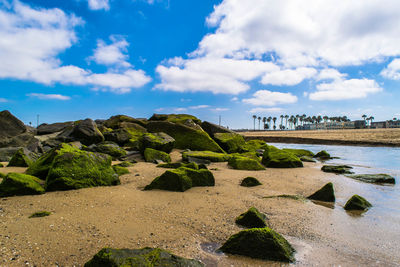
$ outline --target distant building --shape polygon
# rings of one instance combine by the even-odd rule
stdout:
[[[387,121],[373,122],[371,124],[371,128],[400,128],[400,120],[389,120],[391,121]]]
[[[366,128],[366,122],[363,120],[356,120],[356,121],[336,122],[324,122],[316,124],[307,124],[301,125],[296,127],[296,130],[325,130],[346,129],[361,129]]]

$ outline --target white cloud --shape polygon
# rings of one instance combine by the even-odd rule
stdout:
[[[287,104],[296,103],[298,98],[290,93],[273,92],[268,90],[259,90],[253,94],[253,98],[245,99],[241,100],[245,103],[257,106],[273,106],[279,104]]]
[[[68,96],[66,96],[58,94],[47,94],[35,93],[31,93],[26,95],[32,97],[37,98],[43,100],[61,100],[66,101],[64,100],[68,100],[72,99]]]
[[[88,0],[88,5],[89,9],[94,10],[102,10],[100,9],[108,10],[110,9],[109,2],[109,0]]]
[[[313,77],[317,72],[314,68],[310,68],[302,67],[303,68],[281,70],[265,74],[262,78],[261,83],[265,85],[269,84],[274,85],[290,85],[290,86],[299,84],[300,83],[305,79]]]
[[[234,97],[230,99],[232,100],[230,101],[236,102],[240,99],[238,97]]]
[[[370,94],[379,92],[383,90],[377,83],[376,81],[368,79],[351,79],[347,80],[336,80],[330,83],[322,83],[317,86],[317,91],[308,95],[311,100],[341,100],[352,99],[365,98]]]
[[[396,59],[395,59],[380,73],[383,77],[394,80],[400,80],[400,59],[398,58]]]
[[[208,105],[198,105],[196,106],[190,106],[189,109],[203,109],[211,107]]]
[[[254,108],[248,111],[250,113],[279,113],[284,111],[284,109],[275,107],[276,108],[268,108],[256,107],[258,108]]]
[[[127,62],[128,56],[123,52],[127,52],[127,48],[129,44],[123,37],[115,36],[109,36],[112,43],[108,45],[102,40],[98,40],[97,47],[94,51],[94,55],[88,59],[94,60],[98,64],[108,65],[106,66],[115,65],[125,67],[129,67],[132,65]]]
[[[128,69],[121,72],[115,70],[100,74],[72,65],[63,66],[58,56],[78,41],[74,29],[85,22],[73,15],[68,15],[59,9],[36,9],[15,0],[8,9],[0,10],[0,78],[10,78],[37,82],[48,85],[56,83],[75,85],[86,85],[99,87],[103,90],[121,93],[128,92],[133,88],[140,87],[149,82],[150,78],[141,70]],[[115,39],[113,45],[117,46],[122,52],[127,45],[123,40]],[[128,66],[125,55],[119,56],[114,63]],[[107,61],[104,55],[103,61],[111,64],[111,60]],[[98,53],[102,56],[107,53]]]
[[[318,81],[325,80],[340,80],[346,77],[348,75],[346,74],[340,73],[338,70],[330,68],[326,68],[321,70],[316,77],[317,82]]]
[[[187,111],[187,108],[174,108],[174,111],[177,112],[183,112]]]
[[[215,109],[211,109],[211,111],[220,112],[228,111],[231,109],[227,108],[213,108]]]

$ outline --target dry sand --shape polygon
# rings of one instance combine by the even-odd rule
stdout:
[[[371,222],[345,212],[342,208],[346,200],[353,194],[355,189],[347,184],[348,178],[320,172],[321,164],[306,163],[305,168],[289,169],[268,169],[264,171],[242,171],[229,169],[226,163],[214,163],[210,165],[216,180],[216,187],[197,187],[184,192],[142,191],[142,188],[166,170],[149,163],[140,162],[129,168],[131,173],[121,177],[122,185],[111,187],[100,187],[61,192],[52,192],[37,196],[19,196],[0,199],[0,266],[81,266],[103,247],[126,248],[158,247],[167,249],[178,255],[202,260],[208,266],[281,266],[277,263],[255,260],[239,256],[216,254],[205,247],[218,247],[231,235],[241,230],[234,222],[236,216],[254,206],[267,215],[269,226],[284,235],[296,248],[296,266],[360,266],[364,265],[377,266],[394,266],[400,263],[400,258],[396,236],[387,236],[379,231],[379,226],[371,235]],[[264,195],[293,194],[309,195],[329,181],[333,181],[336,189],[337,201],[335,209],[328,208],[311,202],[279,198],[264,199]],[[248,176],[256,177],[262,182],[262,186],[247,188],[239,186],[240,180]],[[51,216],[40,218],[27,218],[34,212],[42,210],[52,211]],[[9,172],[10,168],[0,168],[0,172]],[[179,154],[175,152],[173,157],[177,159]]]
[[[310,143],[335,144],[354,144],[369,145],[367,144],[376,145],[400,146],[400,128],[395,128],[391,129],[366,129],[332,130],[294,131],[261,131],[241,132],[242,135],[249,138],[259,137],[264,137],[265,141],[272,142]],[[328,141],[326,142],[320,142],[322,141]]]

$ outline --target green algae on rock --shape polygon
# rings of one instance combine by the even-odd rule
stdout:
[[[166,163],[158,164],[157,167],[164,168],[175,169],[180,167],[184,167],[194,169],[199,169],[199,167],[196,163],[190,162],[192,163],[175,162],[177,163]]]
[[[161,132],[159,133],[147,133],[143,135],[143,147],[146,148],[151,148],[169,153],[171,152],[174,147],[175,143],[175,139],[165,133]]]
[[[235,221],[237,224],[247,228],[262,228],[267,226],[266,221],[265,223],[266,218],[265,214],[260,213],[255,207],[251,207],[244,213],[243,213],[237,217]]]
[[[144,152],[144,157],[147,163],[148,162],[155,162],[158,160],[169,163],[171,160],[170,155],[165,152],[157,150],[150,148],[146,148]]]
[[[373,206],[373,205],[364,198],[358,195],[353,195],[346,203],[344,207],[345,210],[366,210]]]
[[[312,157],[317,158],[319,158],[324,160],[329,159],[331,158],[330,154],[328,152],[324,150],[323,150],[319,152]]]
[[[121,166],[116,165],[112,166],[112,167],[116,174],[117,172],[118,176],[122,176],[122,175],[130,173],[130,171],[126,168]]]
[[[295,155],[300,158],[300,157],[305,156],[311,157],[312,158],[315,154],[312,152],[308,150],[302,149],[294,149],[284,148],[281,150],[288,152],[289,152]]]
[[[267,150],[268,148],[268,146],[265,141],[259,140],[248,140],[242,147],[242,151],[244,152],[248,152],[252,151],[254,152],[258,150]]]
[[[214,139],[221,147],[223,149],[228,153],[234,153],[238,152],[239,153],[243,151],[241,146],[245,145],[245,141],[243,137],[239,134],[235,133],[215,133],[213,137]]]
[[[260,185],[261,185],[263,184],[259,182],[256,178],[252,177],[248,177],[244,178],[241,182],[240,185],[244,187],[252,187]]]
[[[109,141],[101,143],[89,147],[90,151],[102,153],[110,155],[113,159],[117,159],[122,157],[126,155],[127,154],[126,150],[125,150],[114,143]]]
[[[3,168],[4,166],[1,162],[0,164],[0,168]]]
[[[316,200],[321,201],[331,202],[335,202],[335,197],[333,185],[331,182],[329,182],[320,189],[308,197],[308,199]]]
[[[292,168],[303,167],[303,163],[301,161],[298,157],[291,153],[277,148],[273,146],[268,146],[268,149],[264,152],[262,160],[263,165],[270,168]]]
[[[223,153],[219,153],[210,151],[188,151],[182,153],[182,159],[187,162],[189,157],[194,158],[208,160],[212,162],[225,162],[229,160],[231,156],[227,154]]]
[[[321,169],[322,171],[331,173],[342,174],[351,174],[354,173],[349,170],[353,168],[352,167],[347,165],[324,165]]]
[[[315,163],[317,161],[311,157],[307,156],[301,156],[300,159],[302,162],[311,162]]]
[[[259,161],[251,158],[238,156],[232,156],[228,161],[228,165],[235,169],[242,170],[265,170],[265,167],[261,165]]]
[[[123,249],[103,248],[89,261],[85,263],[84,267],[116,267],[153,266],[160,266],[171,267],[175,266],[186,267],[203,267],[204,265],[200,262],[196,260],[183,258],[162,249],[145,247],[141,249]]]
[[[36,218],[49,216],[51,213],[52,212],[44,211],[39,211],[37,212],[36,212],[30,215],[29,218]]]
[[[272,229],[266,227],[264,228],[255,228],[241,231],[235,235],[231,236],[219,250],[220,250],[226,253],[235,254],[246,256],[253,258],[286,262],[295,262],[294,254],[295,250],[286,239]]]
[[[8,173],[5,177],[0,184],[0,197],[12,196],[19,195],[34,195],[43,194],[45,191],[41,184],[44,182],[36,177],[29,175],[17,173]]]
[[[29,167],[32,163],[33,162],[31,158],[29,156],[27,152],[24,148],[19,148],[10,160],[8,164],[8,167]]]
[[[358,175],[346,175],[346,177],[347,177],[364,182],[369,183],[375,183],[379,184],[384,183],[395,184],[395,178],[389,175],[385,174],[360,174]]]
[[[126,161],[122,161],[124,162],[119,163],[113,166],[118,166],[123,167],[127,168],[125,167],[130,167],[134,165],[132,162]]]
[[[104,121],[104,125],[109,128],[116,129],[121,128],[121,123],[127,122],[129,123],[133,123],[137,124],[141,126],[145,126],[145,122],[141,120],[136,119],[125,115],[117,115],[110,117],[108,120]]]
[[[185,171],[187,176],[191,179],[193,187],[198,186],[214,186],[215,184],[215,179],[213,175],[209,170],[205,169],[198,169],[198,170],[190,168],[182,167],[178,168]]]
[[[182,124],[189,120],[193,121],[195,123],[200,125],[201,124],[201,120],[196,117],[192,115],[186,114],[153,114],[153,116],[148,120],[151,121],[165,121],[175,123],[180,123]]]

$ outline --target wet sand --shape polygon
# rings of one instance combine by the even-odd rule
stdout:
[[[320,130],[298,131],[258,131],[240,132],[246,139],[261,139],[267,142],[292,143],[309,144],[320,144],[343,145],[358,145],[381,146],[393,146],[400,147],[400,128],[394,128],[392,129],[359,129],[337,130]]]
[[[0,198],[0,266],[81,266],[103,247],[126,248],[158,247],[167,249],[178,255],[202,260],[208,266],[280,266],[280,263],[255,260],[240,256],[217,254],[206,247],[216,248],[231,235],[241,230],[234,222],[236,216],[254,206],[267,215],[270,227],[282,234],[293,244],[297,251],[295,265],[302,266],[358,266],[362,265],[377,266],[395,266],[400,264],[400,255],[398,251],[399,229],[393,229],[392,233],[380,228],[380,221],[368,216],[358,216],[345,212],[342,207],[347,199],[356,192],[359,185],[345,177],[320,172],[321,164],[306,163],[304,168],[290,169],[268,169],[264,171],[242,171],[229,169],[226,163],[214,163],[210,165],[216,180],[216,187],[195,187],[183,193],[160,191],[142,191],[142,188],[166,170],[149,163],[140,162],[129,168],[131,173],[121,177],[121,185],[113,187],[100,187],[61,192],[52,192],[37,196],[25,196]],[[294,194],[309,195],[331,180],[335,185],[337,201],[334,209],[313,203],[281,198],[264,199],[265,195]],[[262,182],[262,186],[247,188],[239,186],[240,180],[248,176],[254,176]],[[40,218],[28,218],[32,213],[41,210],[52,211],[51,216]],[[0,172],[8,172],[9,168],[0,168]],[[180,154],[174,152],[173,158],[178,159]]]

